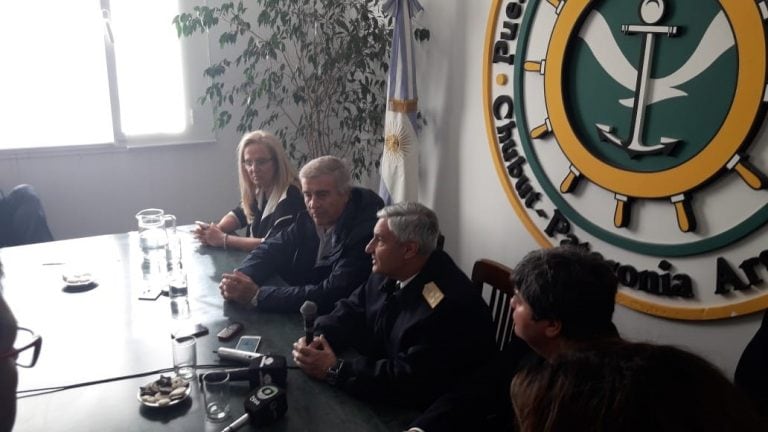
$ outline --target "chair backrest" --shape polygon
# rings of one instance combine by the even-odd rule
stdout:
[[[491,286],[489,304],[496,333],[495,338],[497,347],[500,351],[511,339],[513,334],[513,321],[510,301],[514,293],[514,287],[510,278],[512,271],[509,267],[489,259],[480,259],[474,263],[471,279],[473,284],[481,294],[485,285]]]

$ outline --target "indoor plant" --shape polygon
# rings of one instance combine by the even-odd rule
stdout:
[[[351,161],[354,176],[359,179],[378,166],[382,146],[386,96],[386,76],[391,38],[391,22],[380,13],[377,0],[243,0],[236,2],[225,2],[213,7],[201,6],[173,18],[180,38],[206,31],[218,40],[221,50],[213,55],[216,60],[203,72],[211,81],[199,102],[213,104],[216,128],[224,128],[231,122],[233,111],[240,112],[236,129],[242,133],[257,128],[266,128],[282,139],[289,155],[300,167],[306,160],[329,153]],[[424,29],[416,29],[417,39],[429,38]]]

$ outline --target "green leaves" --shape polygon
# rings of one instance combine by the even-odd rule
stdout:
[[[430,38],[430,32],[428,29],[422,28],[418,28],[414,30],[414,39],[418,42],[428,41]]]
[[[231,114],[227,111],[219,111],[214,119],[214,127],[217,129],[222,129],[226,127],[229,123],[231,119]]]
[[[260,26],[264,25],[268,25],[270,22],[271,18],[269,9],[263,9],[259,15],[258,16],[257,22]]]
[[[225,45],[229,44],[234,45],[237,40],[239,31],[235,30],[236,31],[225,32],[220,35],[219,40],[219,44],[223,49]]]
[[[204,76],[211,78],[216,78],[224,74],[227,69],[231,63],[226,59],[221,62],[215,64],[209,67],[204,70]]]
[[[233,118],[230,110],[239,113],[236,128],[241,133],[258,128],[267,128],[281,138],[290,157],[299,165],[311,158],[326,154],[332,154],[352,160],[354,177],[359,178],[377,168],[383,141],[383,130],[386,107],[386,76],[391,38],[391,22],[380,13],[378,0],[242,0],[234,2],[226,2],[217,7],[195,7],[192,12],[180,14],[173,19],[179,38],[207,32],[218,41],[221,51],[210,54],[219,61],[202,71],[211,83],[199,100],[212,105],[215,115],[214,124],[217,129],[227,127]],[[414,34],[417,40],[429,40],[429,30],[418,28]]]

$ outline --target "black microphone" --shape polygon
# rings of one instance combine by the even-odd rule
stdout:
[[[287,379],[287,371],[286,358],[283,356],[270,354],[261,356],[252,360],[248,367],[240,368],[224,369],[220,372],[228,373],[230,377],[230,381],[249,381],[249,388],[252,390],[263,385],[270,385],[285,386]]]
[[[304,325],[305,337],[306,345],[308,345],[313,341],[314,333],[315,321],[317,317],[317,307],[315,303],[311,301],[307,300],[302,305],[300,308],[300,313],[302,314],[304,321]]]
[[[287,408],[287,399],[285,391],[281,388],[273,385],[269,385],[260,387],[249,395],[244,404],[245,414],[226,427],[222,432],[232,432],[237,430],[249,421],[255,426],[263,426],[272,423],[285,415]]]

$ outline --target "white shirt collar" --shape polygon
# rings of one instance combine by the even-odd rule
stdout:
[[[417,273],[403,281],[398,281],[398,289],[400,289],[408,285],[419,273],[417,271]]]

